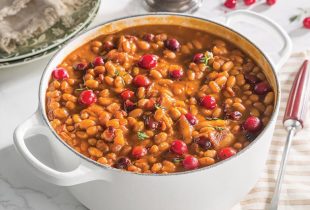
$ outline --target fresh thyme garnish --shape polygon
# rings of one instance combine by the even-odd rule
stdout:
[[[183,161],[183,158],[175,157],[177,158],[173,158],[172,161],[175,163],[179,163]]]
[[[119,76],[120,75],[120,71],[119,70],[115,70],[114,74],[116,75],[114,76]]]
[[[215,126],[208,126],[213,128],[217,131],[221,131],[225,129],[226,128]]]
[[[291,23],[295,21],[300,21],[302,17],[309,15],[307,14],[310,13],[310,9],[308,8],[309,9],[299,8],[297,9],[301,12],[298,14],[294,15],[289,18],[289,20]]]
[[[139,140],[143,140],[147,138],[149,138],[149,137],[146,133],[142,132],[138,131],[140,132],[137,132],[138,138]]]
[[[166,108],[157,103],[154,105],[156,109],[161,109],[165,110]]]
[[[213,59],[213,53],[208,51],[206,51],[203,58],[201,58],[201,62],[207,65],[208,67],[208,63],[210,59]]]

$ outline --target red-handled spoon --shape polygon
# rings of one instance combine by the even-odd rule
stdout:
[[[310,84],[308,64],[308,60],[305,60],[298,72],[293,84],[291,91],[289,96],[287,105],[283,120],[284,127],[288,130],[288,134],[285,145],[281,161],[278,175],[274,193],[271,202],[270,206],[270,210],[277,210],[278,208],[279,196],[280,198],[281,185],[283,178],[287,159],[292,140],[292,138],[298,130],[303,128],[309,101],[310,91]]]

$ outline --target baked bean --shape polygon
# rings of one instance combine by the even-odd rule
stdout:
[[[221,68],[223,71],[230,71],[233,67],[234,65],[232,61],[228,61],[224,63]]]
[[[204,166],[208,166],[214,164],[215,162],[216,161],[212,158],[208,157],[203,157],[198,159],[200,165]]]
[[[163,132],[158,133],[160,134],[155,135],[154,140],[156,144],[159,144],[166,141],[168,136],[167,133]]]
[[[245,84],[245,79],[243,74],[240,74],[236,75],[236,82],[238,86],[241,86]]]
[[[218,93],[222,90],[221,89],[217,83],[215,81],[211,81],[210,83],[209,81],[209,86],[214,93]]]
[[[269,92],[269,94],[268,92],[264,99],[265,106],[266,105],[268,105],[273,103],[274,99],[274,93],[273,92]]]
[[[154,163],[151,169],[151,170],[153,173],[157,173],[160,172],[161,168],[162,170],[162,164],[160,163],[155,163],[155,165]]]

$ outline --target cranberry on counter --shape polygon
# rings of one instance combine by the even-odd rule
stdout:
[[[231,147],[226,147],[224,148],[223,148],[219,151],[218,156],[220,160],[225,160],[225,159],[229,158],[237,153],[235,149]]]
[[[193,156],[189,155],[185,157],[183,161],[183,165],[186,170],[192,170],[198,168],[199,164],[198,159]]]
[[[255,3],[257,1],[255,0],[244,0],[244,4],[248,6],[249,6]]]
[[[257,117],[253,116],[249,116],[245,121],[243,125],[243,127],[246,131],[254,133],[259,131],[262,127],[262,123],[260,119]]]
[[[149,78],[143,75],[137,75],[133,80],[133,84],[137,86],[138,87],[145,87],[149,86],[151,82],[150,82]]]
[[[271,6],[272,4],[273,6],[276,2],[276,0],[266,0],[266,3]]]
[[[310,29],[310,17],[306,17],[303,21],[303,26],[308,29]]]
[[[188,151],[187,145],[182,141],[180,140],[174,140],[171,145],[171,150],[175,153],[179,155],[181,155],[187,153]]]
[[[141,146],[135,146],[132,151],[132,155],[136,158],[138,159],[146,155],[147,153],[147,149],[145,147]]]
[[[79,102],[84,105],[90,105],[96,102],[97,100],[97,98],[95,94],[92,90],[85,90],[83,91],[82,91],[79,97]]]
[[[230,9],[234,9],[236,7],[237,1],[238,0],[226,0],[224,4],[224,6]]]
[[[150,54],[146,54],[142,56],[139,61],[138,64],[139,67],[150,70],[151,69],[156,67],[157,65],[157,61],[158,57],[156,55]]]
[[[167,39],[165,42],[165,47],[170,50],[173,51],[178,51],[180,48],[180,44],[176,39],[172,38],[173,39]]]
[[[69,78],[69,75],[67,71],[63,68],[58,68],[54,70],[53,69],[52,75],[54,79],[59,80],[63,80]]]
[[[207,95],[205,96],[200,99],[200,102],[201,106],[202,106],[207,109],[211,109],[209,110],[213,109],[217,106],[216,101],[214,97],[210,95]]]

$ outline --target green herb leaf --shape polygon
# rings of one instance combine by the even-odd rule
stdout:
[[[222,120],[219,118],[213,117],[215,118],[211,117],[206,117],[206,120],[213,121],[218,120]]]
[[[295,16],[291,16],[289,19],[290,22],[294,22],[296,20],[301,16],[299,15],[293,15]]]
[[[162,105],[157,103],[154,105],[156,109],[161,109],[165,110],[166,108],[162,106],[160,106]]]
[[[149,138],[149,137],[146,133],[142,132],[138,131],[140,132],[137,132],[138,138],[139,140],[143,140],[147,138]]]
[[[224,128],[223,127],[213,126],[212,126],[215,130],[220,131],[224,130]]]
[[[114,74],[116,75],[114,76],[119,76],[120,74],[119,70],[115,70]]]
[[[74,90],[77,91],[82,91],[90,89],[87,87],[81,87]]]
[[[203,58],[202,57],[201,62],[207,65],[208,65],[209,60],[212,59],[213,59],[213,53],[208,51],[206,51]]]
[[[183,161],[185,159],[177,157],[175,158],[174,158],[171,160],[175,163],[179,163]]]

